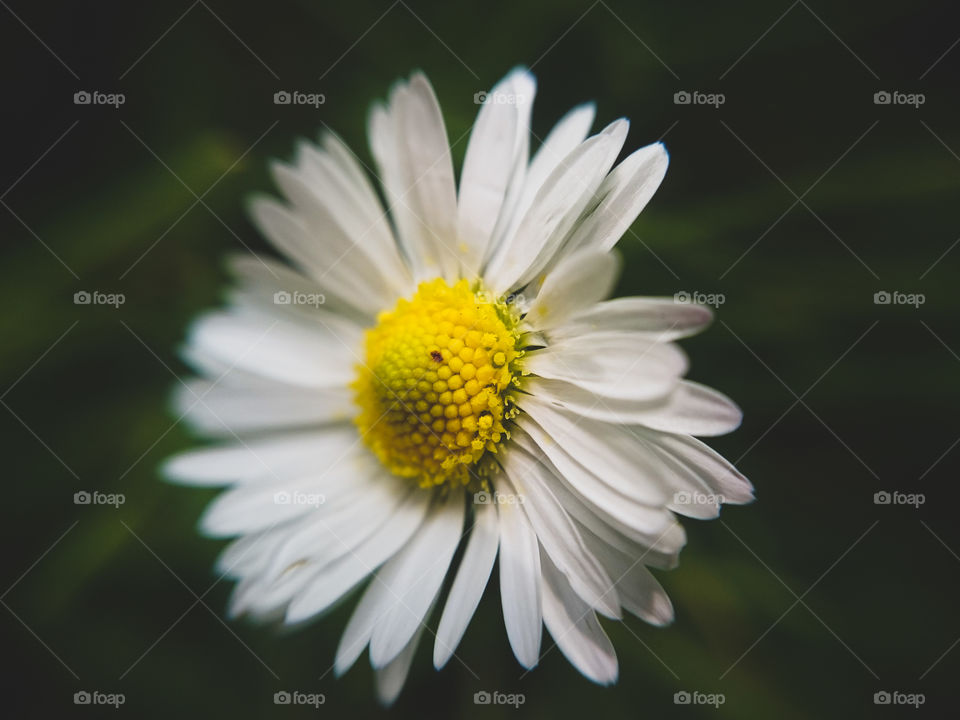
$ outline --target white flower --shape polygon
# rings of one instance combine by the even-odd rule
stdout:
[[[702,329],[712,318],[708,308],[661,298],[607,299],[619,269],[611,250],[659,186],[669,161],[661,143],[643,147],[613,167],[627,134],[628,122],[619,119],[589,138],[595,107],[579,105],[559,122],[530,159],[528,154],[534,78],[516,69],[486,96],[512,98],[481,105],[457,188],[443,118],[430,84],[420,73],[397,85],[370,114],[369,137],[387,207],[385,211],[365,169],[337,137],[326,133],[318,145],[301,142],[293,164],[276,163],[272,171],[288,202],[257,198],[251,213],[265,236],[294,266],[248,255],[232,262],[239,280],[228,309],[200,317],[189,336],[185,356],[201,377],[176,396],[177,407],[194,428],[226,443],[176,456],[166,466],[167,476],[189,485],[227,487],[201,519],[204,533],[238,537],[220,557],[220,571],[237,580],[230,612],[297,624],[328,609],[369,579],[336,653],[335,672],[344,673],[367,646],[382,701],[397,697],[461,540],[466,545],[435,631],[434,664],[442,668],[459,644],[498,559],[506,633],[518,661],[527,668],[538,664],[543,623],[559,648],[588,679],[605,685],[617,680],[618,660],[596,614],[619,620],[624,609],[657,626],[672,621],[672,603],[647,567],[673,568],[686,537],[675,515],[715,518],[721,504],[751,501],[753,488],[727,461],[693,437],[723,434],[737,428],[742,414],[726,396],[683,379],[688,359],[672,341]]]

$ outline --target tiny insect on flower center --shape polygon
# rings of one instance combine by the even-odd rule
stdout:
[[[360,411],[354,420],[364,440],[392,473],[415,480],[424,488],[442,485],[481,486],[501,442],[507,438],[504,423],[516,413],[511,397],[520,356],[517,313],[509,304],[489,301],[484,293],[463,279],[451,285],[441,279],[421,283],[412,298],[400,300],[394,309],[380,314],[376,325],[365,332],[365,359],[352,386]]]

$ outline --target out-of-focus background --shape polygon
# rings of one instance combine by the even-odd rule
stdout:
[[[425,642],[393,715],[413,717],[847,717],[898,713],[875,702],[925,700],[918,714],[957,710],[954,680],[960,668],[960,529],[956,523],[960,371],[957,282],[960,259],[959,14],[945,3],[705,2],[680,4],[558,0],[554,2],[198,2],[40,4],[5,0],[0,9],[3,112],[0,226],[0,419],[4,463],[0,526],[0,646],[5,657],[1,698],[6,716],[268,717],[378,714],[365,661],[339,681],[328,670],[352,602],[298,633],[221,620],[230,588],[211,568],[222,544],[198,536],[195,521],[214,493],[165,485],[156,469],[166,456],[195,442],[168,411],[168,393],[186,371],[175,353],[192,316],[223,298],[226,252],[267,249],[244,216],[243,201],[253,191],[270,191],[267,160],[290,155],[296,139],[330,127],[367,159],[366,110],[398,77],[423,68],[440,97],[458,163],[477,108],[474,97],[519,63],[540,79],[533,128],[540,138],[571,105],[596,99],[599,127],[622,115],[632,119],[628,149],[663,138],[672,156],[662,189],[620,245],[626,263],[618,294],[687,295],[719,306],[712,329],[684,343],[692,358],[692,377],[729,393],[746,411],[740,431],[710,443],[737,463],[758,488],[754,506],[727,508],[718,522],[685,521],[690,540],[678,570],[658,574],[677,606],[676,624],[659,630],[634,619],[607,626],[619,653],[622,679],[612,689],[590,685],[553,648],[529,675],[517,665],[506,642],[494,580],[454,662],[437,674]],[[320,710],[274,706],[275,691],[323,693]],[[75,706],[77,691],[124,694],[121,710]],[[474,704],[476,691],[523,693],[522,708]],[[124,494],[119,507],[74,504],[79,491]],[[317,107],[274,104],[275,92],[323,93]],[[120,306],[74,303],[77,292],[123,294]],[[89,105],[74,102],[80,91],[101,93]]]

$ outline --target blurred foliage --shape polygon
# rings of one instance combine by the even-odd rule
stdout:
[[[272,693],[289,688],[326,694],[325,714],[376,713],[371,674],[364,662],[339,681],[328,672],[351,602],[299,633],[220,621],[230,587],[211,571],[220,544],[197,536],[195,521],[214,493],[169,487],[156,476],[162,458],[194,442],[168,411],[168,392],[186,371],[175,353],[192,316],[223,298],[223,255],[246,247],[268,252],[242,213],[245,196],[269,188],[268,159],[290,156],[296,138],[332,128],[366,159],[365,126],[369,104],[414,67],[425,70],[438,90],[458,164],[476,109],[472,99],[516,64],[530,65],[540,80],[533,127],[540,139],[569,106],[595,98],[600,126],[622,115],[632,119],[628,149],[664,137],[672,165],[660,192],[620,245],[626,264],[618,294],[724,293],[726,300],[711,331],[683,343],[692,357],[692,377],[731,394],[746,410],[742,430],[710,443],[738,463],[757,486],[757,504],[727,509],[717,523],[686,522],[690,537],[679,570],[658,574],[676,604],[677,621],[665,630],[632,619],[608,626],[620,656],[621,681],[613,688],[597,688],[579,676],[554,648],[529,675],[516,664],[507,645],[494,581],[455,660],[438,675],[424,641],[394,716],[510,717],[514,709],[472,704],[477,689],[524,692],[526,717],[797,717],[872,715],[875,691],[925,692],[928,709],[951,705],[960,651],[945,653],[960,633],[955,609],[960,582],[960,535],[955,522],[958,361],[957,293],[960,169],[956,76],[960,67],[955,7],[934,3],[844,4],[554,2],[228,3],[74,4],[50,14],[40,5],[11,2],[0,31],[8,62],[4,65],[3,259],[0,276],[6,492],[2,506],[4,702],[12,717],[64,715],[77,689],[126,693],[125,711],[138,717],[277,716]],[[320,109],[273,105],[272,94],[281,88],[325,93]],[[72,493],[83,489],[126,494],[120,509],[73,505]],[[81,89],[126,94],[122,108],[75,106],[71,95]],[[74,306],[72,294],[83,289],[126,294],[121,308]],[[727,701],[717,709],[674,705],[677,690],[722,692]],[[874,491],[924,492],[923,508],[875,506]],[[923,92],[921,108],[874,105],[878,90]],[[922,308],[873,304],[880,290],[925,293]],[[678,90],[724,93],[721,108],[673,104]]]

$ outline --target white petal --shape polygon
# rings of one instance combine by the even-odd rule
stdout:
[[[411,494],[390,518],[380,528],[353,551],[315,573],[312,579],[293,600],[287,610],[285,621],[292,624],[307,619],[328,608],[403,547],[420,526],[429,508],[429,494],[420,492]]]
[[[356,308],[366,316],[373,317],[383,308],[384,298],[363,273],[363,264],[356,259],[359,254],[349,252],[350,242],[340,231],[330,230],[332,222],[327,227],[331,234],[328,238],[318,237],[314,228],[295,213],[272,198],[264,196],[256,196],[250,200],[248,209],[252,220],[261,232],[281,253],[292,261],[328,293],[338,298],[340,302]]]
[[[567,156],[540,187],[533,202],[521,221],[513,238],[502,243],[483,273],[487,283],[497,294],[504,294],[513,288],[523,286],[532,281],[551,261],[615,159],[626,137],[626,121],[617,121],[600,133],[587,140]]]
[[[163,473],[169,480],[187,485],[208,486],[242,483],[261,477],[270,477],[296,469],[304,471],[325,465],[343,449],[341,444],[348,436],[334,430],[332,435],[326,430],[315,430],[248,440],[243,443],[232,443],[191,450],[173,456],[164,463]]]
[[[347,442],[354,442],[348,427],[343,432],[343,446],[346,450],[330,455],[327,466],[301,474],[268,478],[264,481],[241,484],[221,494],[209,505],[201,519],[201,527],[204,533],[213,536],[227,536],[257,531],[307,513],[315,513],[319,511],[327,497],[340,484],[352,483],[351,487],[361,489],[364,483],[373,483],[378,477],[377,468],[371,467],[374,461],[361,448],[352,448]]]
[[[500,523],[500,582],[502,606],[508,638],[514,653],[520,664],[529,669],[538,664],[542,630],[540,575],[540,557],[537,537],[520,508],[512,504],[500,504],[498,508]]]
[[[573,384],[536,378],[526,378],[526,387],[536,394],[536,402],[572,416],[580,416],[604,423],[609,427],[616,425],[640,425],[656,430],[700,436],[715,436],[730,432],[738,427],[742,418],[742,412],[729,398],[714,390],[687,380],[681,380],[672,392],[662,398],[650,401],[638,401],[607,397],[602,398]],[[529,396],[523,396],[520,402],[530,404]]]
[[[385,666],[399,654],[421,624],[439,592],[461,538],[465,509],[464,498],[461,493],[451,492],[445,502],[432,510],[424,524],[403,550],[385,566],[377,578],[390,588],[393,599],[390,606],[375,626],[370,643],[371,664],[376,668]]]
[[[587,419],[555,407],[538,395],[523,395],[518,398],[518,404],[550,437],[551,442],[537,443],[566,477],[577,475],[575,468],[567,468],[562,453],[552,451],[557,448],[623,496],[653,507],[661,506],[670,500],[672,492],[662,481],[660,460],[649,453],[631,434],[620,427]],[[520,423],[528,433],[535,434],[529,423]]]
[[[574,592],[565,578],[553,565],[549,558],[544,553],[542,566],[543,584],[543,620],[555,642],[563,654],[585,677],[601,685],[608,685],[617,681],[618,666],[615,652],[611,642],[597,620],[596,615]]]
[[[421,625],[417,630],[414,635],[397,657],[384,667],[375,670],[375,680],[378,699],[385,706],[391,705],[399,695],[405,683],[425,625]]]
[[[545,348],[530,352],[524,359],[524,370],[541,377],[571,383],[599,397],[625,400],[649,400],[662,397],[672,391],[689,367],[686,355],[674,344],[656,342],[637,334],[611,334],[599,338],[588,336],[552,343]]]
[[[456,240],[456,192],[453,168],[444,121],[432,87],[422,73],[415,73],[408,84],[398,84],[391,94],[391,111],[396,138],[395,142],[397,161],[396,171],[398,184],[393,190],[393,204],[405,206],[405,222],[399,226],[403,241],[413,264],[416,281],[440,275],[450,280],[456,276],[460,257]]]
[[[547,275],[527,314],[526,321],[538,330],[551,328],[564,323],[570,316],[591,306],[608,296],[612,290],[619,272],[618,256],[608,253],[588,250],[567,256]]]
[[[319,321],[332,327],[347,329],[352,326],[359,330],[370,325],[370,318],[352,305],[324,292],[324,288],[310,277],[284,263],[266,257],[244,254],[231,254],[227,259],[228,268],[238,281],[228,297],[232,302],[245,307],[255,306],[264,309],[272,310],[274,314],[314,325]],[[301,293],[300,297],[321,304],[283,304],[278,301],[278,293]]]
[[[348,232],[372,252],[373,259],[384,272],[394,275],[406,285],[412,282],[407,266],[400,254],[398,245],[388,221],[388,217],[365,170],[359,163],[355,154],[334,133],[323,133],[321,141],[330,158],[342,172],[338,177],[354,200],[354,221],[356,225],[347,227]]]
[[[669,160],[664,146],[659,142],[639,149],[626,158],[605,178],[597,192],[599,203],[595,210],[580,223],[569,242],[570,250],[586,246],[608,251],[613,247],[647,204],[661,183],[666,172]]]
[[[398,243],[403,251],[403,257],[415,278],[423,276],[420,256],[410,244],[409,238],[414,235],[413,224],[415,219],[411,210],[406,204],[404,178],[398,133],[397,108],[376,102],[372,107],[368,119],[368,136],[371,151],[377,165],[378,173],[394,228]]]
[[[754,498],[752,485],[732,464],[715,451],[700,441],[691,436],[650,431],[638,427],[638,432],[651,441],[651,446],[657,451],[665,454],[692,473],[697,475],[712,492],[722,496],[722,502],[732,504],[743,504],[751,502]]]
[[[324,513],[315,513],[317,521],[301,523],[290,531],[274,551],[262,572],[267,579],[276,579],[289,568],[297,564],[307,563],[320,567],[339,559],[348,554],[369,537],[395,512],[411,491],[409,482],[390,476],[385,470],[373,483],[333,490],[325,500]]]
[[[711,310],[707,306],[690,303],[679,303],[671,298],[639,297],[626,297],[613,299],[598,303],[578,313],[566,322],[552,327],[548,334],[551,340],[558,341],[587,335],[596,339],[623,332],[635,333],[662,342],[670,341],[697,333],[709,324],[713,316]]]
[[[326,154],[310,146],[301,146],[301,163],[300,168],[275,161],[271,167],[275,181],[291,204],[293,213],[314,240],[311,275],[321,285],[327,284],[331,275],[342,276],[355,286],[355,292],[370,294],[380,306],[386,306],[399,295],[409,291],[411,285],[409,276],[396,251],[389,253],[379,249],[393,240],[391,235],[385,240],[369,242],[367,237],[374,232],[389,232],[383,213],[370,217],[361,216],[344,186],[344,178]],[[304,152],[309,152],[310,162],[304,166]]]
[[[311,329],[300,323],[267,318],[250,312],[212,312],[195,321],[187,343],[202,353],[206,353],[235,368],[282,382],[310,387],[346,386],[353,378],[354,366],[358,360],[354,354],[354,348],[359,346],[359,336],[339,328],[335,331],[321,326]]]
[[[447,598],[437,631],[434,649],[434,665],[438,670],[445,665],[456,650],[477,607],[488,582],[497,554],[499,539],[498,517],[495,507],[490,504],[475,504],[475,522],[455,579]]]
[[[462,263],[466,276],[475,275],[487,253],[494,227],[506,200],[508,189],[518,174],[525,172],[526,158],[526,139],[529,135],[529,117],[536,85],[533,76],[523,69],[516,69],[494,87],[489,96],[494,100],[482,105],[469,140],[460,181],[458,200],[458,225],[459,239],[465,246]],[[511,96],[515,102],[500,102],[495,100]]]
[[[212,436],[232,436],[254,431],[349,421],[355,411],[351,395],[347,388],[328,388],[306,389],[277,384],[272,388],[239,388],[203,380],[192,380],[175,388],[173,399],[174,411],[197,432]]]
[[[580,597],[591,607],[609,617],[620,618],[619,603],[613,581],[586,546],[574,524],[550,488],[558,482],[546,467],[518,447],[505,452],[502,462],[507,476],[506,490],[522,500],[522,506],[543,548]]]
[[[375,573],[373,578],[363,593],[346,626],[335,655],[334,672],[338,678],[349,670],[369,643],[375,624],[385,610],[390,599],[378,577]]]
[[[494,241],[490,247],[491,252],[497,250],[500,245],[514,237],[517,228],[543,184],[556,167],[586,138],[595,117],[595,107],[591,102],[575,107],[560,120],[547,136],[522,177],[522,183],[512,184],[494,231]],[[525,146],[523,152],[528,152]]]
[[[588,534],[585,539],[591,549],[604,565],[615,580],[618,593],[621,603],[625,609],[647,622],[657,626],[669,624],[674,618],[673,606],[666,592],[657,580],[643,564],[648,559],[641,554],[628,555]]]
[[[531,418],[522,415],[517,418],[518,426],[511,439],[549,468],[560,482],[550,486],[565,508],[578,522],[609,542],[631,548],[640,545],[653,549],[655,559],[672,566],[672,560],[686,541],[684,532],[672,513],[667,510],[664,502],[653,505],[640,503],[620,493],[578,463]]]

